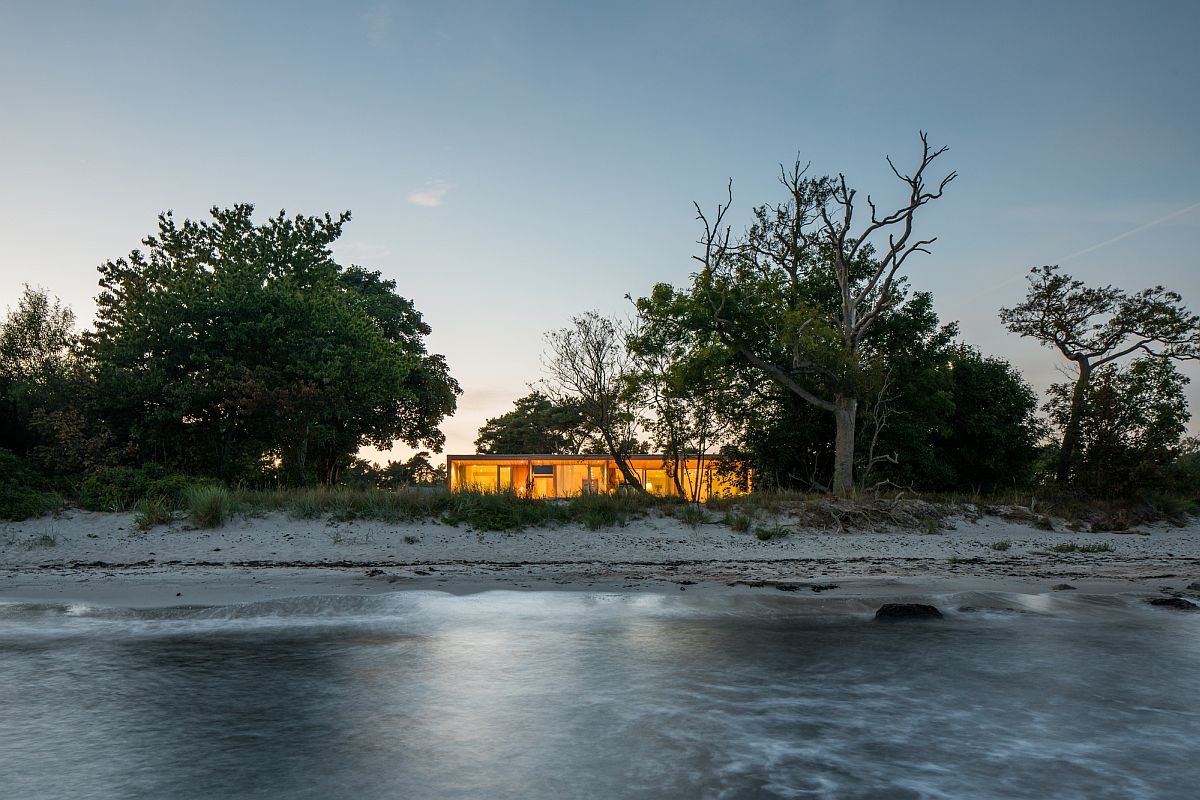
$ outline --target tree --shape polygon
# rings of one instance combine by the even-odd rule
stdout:
[[[710,453],[732,443],[730,424],[719,408],[728,401],[725,395],[737,392],[739,387],[729,374],[729,351],[722,343],[695,322],[697,306],[690,296],[667,284],[657,284],[649,296],[635,300],[636,320],[626,339],[626,346],[632,358],[631,387],[639,399],[637,403],[652,412],[646,422],[655,449],[664,455],[669,473],[679,496],[697,503],[702,494],[703,469],[686,469],[688,459],[706,459]]]
[[[784,203],[754,208],[754,222],[739,241],[733,242],[724,221],[733,193],[710,219],[697,204],[697,215],[703,227],[697,282],[710,307],[713,322],[722,339],[743,359],[791,393],[835,418],[835,439],[832,490],[840,495],[853,491],[858,405],[862,395],[862,343],[879,317],[902,300],[900,269],[915,252],[927,253],[934,240],[913,237],[915,215],[920,208],[939,197],[957,174],[950,172],[932,188],[926,183],[926,170],[947,148],[930,149],[926,133],[921,132],[922,156],[913,174],[903,174],[888,160],[894,174],[906,185],[907,198],[896,210],[881,214],[868,196],[869,219],[859,225],[855,219],[856,191],[848,187],[845,176],[809,178],[798,161],[790,170],[781,168],[781,182],[787,194]],[[830,303],[811,305],[804,285],[830,278],[835,290]]]
[[[573,403],[580,411],[587,427],[594,432],[621,472],[625,483],[638,491],[644,492],[641,482],[628,463],[628,457],[636,448],[639,416],[635,395],[631,390],[632,362],[618,325],[592,311],[572,318],[570,327],[546,333],[547,350],[542,361],[550,379],[544,384],[549,397],[556,403]]]
[[[1071,400],[1061,427],[1062,436],[1055,474],[1055,481],[1061,485],[1069,484],[1080,439],[1089,382],[1096,369],[1138,352],[1171,360],[1200,359],[1200,317],[1186,310],[1179,294],[1158,286],[1131,294],[1108,285],[1096,289],[1058,271],[1057,265],[1031,269],[1028,279],[1030,286],[1025,301],[1013,307],[1000,309],[1000,319],[1010,331],[1055,348],[1076,367],[1076,376],[1071,392]]]
[[[513,410],[494,418],[489,418],[479,430],[475,445],[479,453],[515,454],[524,453],[579,454],[591,440],[584,426],[585,420],[578,403],[572,400],[556,402],[543,392],[536,390],[515,401]]]
[[[1092,372],[1079,403],[1075,386],[1063,383],[1052,385],[1046,408],[1052,423],[1062,430],[1073,423],[1079,427],[1079,442],[1073,472],[1076,484],[1093,491],[1119,495],[1162,484],[1167,474],[1167,468],[1181,451],[1180,445],[1189,417],[1184,391],[1188,379],[1180,374],[1168,356],[1141,357],[1122,369],[1110,361]]]
[[[408,486],[430,486],[446,484],[446,473],[444,464],[435,467],[430,460],[430,453],[425,450],[416,453],[406,461],[390,461],[386,467],[379,471],[379,482],[382,487],[393,488]]]
[[[169,212],[160,215],[157,234],[144,239],[145,250],[102,264],[96,330],[85,339],[103,396],[109,400],[102,413],[138,447],[138,456],[186,471],[232,479],[263,475],[277,464],[283,481],[299,485],[313,479],[332,484],[360,446],[390,447],[394,441],[439,449],[444,439],[436,425],[454,409],[459,388],[441,356],[428,354],[423,343],[430,330],[410,301],[395,294],[395,283],[358,267],[343,268],[334,261],[329,248],[351,215],[287,218],[283,212],[259,226],[252,221],[253,207],[245,204],[211,211],[211,221],[177,223]]]
[[[58,474],[78,471],[87,460],[81,453],[90,448],[66,446],[68,437],[93,443],[101,440],[102,431],[95,425],[79,425],[78,437],[61,436],[64,421],[76,418],[86,405],[87,374],[80,357],[74,313],[46,291],[26,285],[16,307],[10,309],[0,328],[0,445]]]
[[[1000,359],[983,356],[973,348],[961,346],[951,356],[949,370],[952,410],[945,419],[942,429],[935,438],[931,452],[944,469],[944,475],[929,487],[953,490],[992,491],[1005,486],[1022,485],[1028,482],[1043,428],[1035,416],[1038,404],[1036,394],[1011,364]]]

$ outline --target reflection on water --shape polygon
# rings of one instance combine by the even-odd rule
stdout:
[[[998,610],[953,613],[939,623],[873,624],[866,603],[826,599],[492,592],[468,597],[411,592],[372,597],[313,597],[221,608],[136,610],[0,604],[0,793],[12,798],[807,798],[1194,798],[1200,777],[1195,748],[1200,732],[1200,619],[1120,598],[983,596],[933,598],[944,609],[967,605]]]

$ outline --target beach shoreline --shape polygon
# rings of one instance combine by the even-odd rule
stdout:
[[[194,531],[179,523],[139,532],[131,514],[68,511],[60,516],[0,525],[0,602],[83,602],[120,606],[221,605],[305,595],[363,595],[409,590],[466,594],[498,589],[615,592],[769,593],[773,595],[902,598],[961,591],[1036,594],[1066,589],[1094,594],[1183,592],[1200,578],[1200,522],[1181,527],[1158,525],[1127,533],[1086,533],[1044,529],[998,518],[956,519],[937,533],[908,531],[860,532],[799,531],[765,541],[715,523],[690,527],[670,517],[638,519],[624,526],[591,531],[577,526],[487,533],[436,523],[393,524],[376,521],[296,520],[282,513],[234,519],[224,528]],[[1109,546],[1111,551],[1059,553],[1051,548],[1066,543]]]

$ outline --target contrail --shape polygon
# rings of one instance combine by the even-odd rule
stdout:
[[[1180,216],[1200,207],[1200,201],[1133,229],[1067,256],[1059,261],[1066,262],[1137,234],[1173,218]]]
[[[1200,208],[1200,202],[1197,202],[1168,214],[1162,217],[1066,256],[1057,262],[1046,262],[1061,264],[1090,253],[1107,246],[1135,235],[1169,220]],[[969,302],[977,299],[1024,278],[1026,273],[1022,273],[996,284],[966,298],[959,302]]]

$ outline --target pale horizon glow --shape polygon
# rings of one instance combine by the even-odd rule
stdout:
[[[936,164],[960,176],[917,220],[918,237],[939,237],[931,252],[905,266],[912,288],[931,291],[942,321],[959,320],[964,341],[1013,362],[1039,392],[1059,378],[1057,353],[1005,332],[996,311],[1021,300],[1029,267],[1057,263],[1080,280],[1134,290],[1160,284],[1180,292],[1191,309],[1200,311],[1200,105],[1194,102],[1200,4],[1167,0],[1134,5],[1116,0],[1013,5],[889,0],[762,2],[736,7],[710,2],[500,5],[474,0],[427,4],[385,0],[243,4],[136,0],[104,4],[19,0],[0,11],[0,177],[0,309],[14,305],[24,283],[46,287],[91,324],[98,265],[138,247],[164,209],[196,220],[213,207],[252,202],[260,219],[275,213],[353,213],[334,255],[392,278],[431,324],[430,351],[443,353],[464,390],[457,414],[444,422],[448,453],[470,453],[483,420],[504,412],[541,377],[542,335],[587,310],[621,316],[657,282],[686,283],[697,236],[692,202],[711,209],[734,180],[734,231],[749,220],[752,205],[779,200],[778,165],[800,156],[817,173],[838,172],[884,207],[900,192],[884,156],[906,172],[917,156],[919,129],[950,150]],[[1200,413],[1200,367],[1183,364],[1193,413]]]

